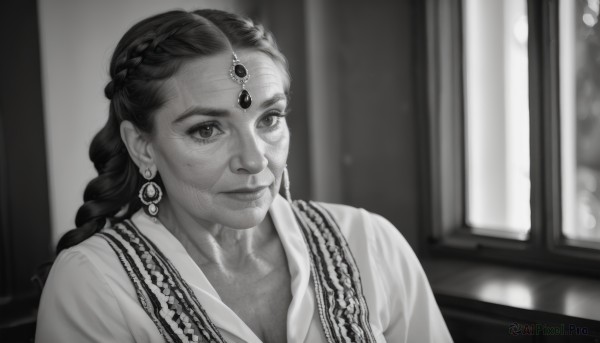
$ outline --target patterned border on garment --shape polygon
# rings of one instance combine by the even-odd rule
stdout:
[[[127,220],[111,228],[103,229],[99,234],[108,242],[117,255],[135,287],[139,302],[167,342],[201,342],[220,343],[225,341],[195,296],[191,289],[168,259],[159,251],[157,247],[140,232],[131,221]],[[312,274],[320,319],[328,343],[359,342],[376,343],[370,326],[368,310],[357,266],[344,237],[332,216],[321,206],[313,202],[295,201],[292,207],[301,228],[310,254]]]
[[[340,342],[363,342],[376,343],[369,321],[368,308],[362,290],[362,286],[358,268],[342,232],[333,218],[324,208],[316,203],[297,200],[292,207],[299,222],[311,253],[311,265],[319,313],[326,337],[329,343]]]
[[[109,229],[104,229],[99,233],[109,244],[116,253],[135,287],[139,302],[155,324],[166,342],[200,342],[221,343],[225,341],[214,324],[210,320],[206,312],[197,299],[191,289],[171,263],[135,226],[131,221],[127,220]]]

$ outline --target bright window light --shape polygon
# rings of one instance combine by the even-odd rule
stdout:
[[[528,51],[527,47],[528,27],[526,0],[465,0],[463,9],[464,27],[465,112],[466,150],[466,217],[468,225],[475,231],[481,229],[482,234],[499,235],[509,234],[520,239],[526,239],[531,225],[530,190]]]
[[[561,0],[559,6],[560,86],[562,189],[562,201],[563,215],[562,232],[565,237],[576,240],[600,242],[600,59],[600,29],[598,21],[600,13],[600,0]]]

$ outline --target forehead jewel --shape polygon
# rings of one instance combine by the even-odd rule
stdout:
[[[233,58],[232,65],[229,72],[232,80],[242,85],[242,89],[238,96],[237,102],[240,107],[245,110],[249,108],[252,102],[252,98],[249,92],[245,89],[245,85],[248,80],[250,76],[247,69],[239,60],[234,51],[233,54]]]

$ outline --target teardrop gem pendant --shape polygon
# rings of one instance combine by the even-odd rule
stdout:
[[[246,110],[247,109],[251,106],[252,101],[252,97],[251,96],[247,90],[243,89],[240,93],[238,99],[238,103],[242,109]]]

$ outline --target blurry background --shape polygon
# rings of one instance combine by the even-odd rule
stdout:
[[[218,8],[250,16],[273,32],[282,51],[289,61],[292,77],[292,111],[288,121],[292,135],[289,162],[293,198],[350,204],[385,216],[402,232],[422,261],[456,342],[547,341],[542,337],[508,336],[509,323],[572,323],[599,331],[600,312],[600,137],[600,0],[185,0],[37,0],[17,0],[0,3],[0,28],[3,35],[0,55],[0,193],[0,342],[28,341],[32,337],[40,288],[30,280],[38,265],[53,258],[56,241],[72,226],[86,184],[96,173],[88,157],[88,144],[107,119],[108,102],[103,96],[110,56],[120,37],[135,21],[171,9]]]

